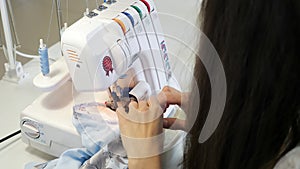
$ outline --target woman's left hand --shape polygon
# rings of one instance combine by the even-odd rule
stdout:
[[[138,103],[132,100],[129,106],[129,110],[128,114],[123,107],[119,104],[117,111],[119,122],[120,131],[123,144],[128,156],[129,160],[129,168],[134,169],[151,169],[155,168],[160,169],[161,167],[161,160],[160,155],[163,151],[164,134],[163,133],[163,111],[156,97],[152,96],[154,97],[150,97],[149,101],[141,101]]]
[[[152,96],[148,101],[141,101],[138,103],[134,101],[131,101],[129,105],[129,111],[130,112],[126,113],[124,108],[123,107],[119,105],[117,110],[117,114],[119,119],[119,125],[121,134],[127,136],[127,137],[138,138],[146,138],[155,136],[161,134],[163,131],[163,115],[162,117],[163,112],[156,97]]]

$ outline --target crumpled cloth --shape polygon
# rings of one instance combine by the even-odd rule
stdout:
[[[86,103],[73,106],[73,123],[76,129],[81,137],[83,148],[70,149],[66,151],[57,159],[42,164],[30,163],[25,166],[25,169],[127,169],[127,165],[128,161],[127,159],[126,152],[123,147],[119,133],[118,120],[116,113],[109,110],[103,105],[99,103],[96,102]]]

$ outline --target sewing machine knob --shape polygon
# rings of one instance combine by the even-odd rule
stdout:
[[[115,0],[107,0],[106,3],[108,4],[112,4],[118,2]]]
[[[40,134],[39,129],[34,125],[28,121],[25,121],[22,125],[22,130],[25,134],[31,138],[35,139],[39,138]]]

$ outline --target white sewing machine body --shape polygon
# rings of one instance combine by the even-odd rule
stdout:
[[[72,107],[80,101],[91,101],[89,100],[82,100],[87,93],[95,92],[97,94],[92,94],[94,101],[104,102],[110,98],[106,91],[109,87],[113,92],[116,86],[126,87],[129,83],[123,84],[115,84],[118,79],[129,78],[137,83],[142,82],[147,82],[152,93],[158,93],[163,87],[167,85],[179,88],[175,79],[172,77],[166,45],[156,9],[152,0],[120,0],[114,3],[113,0],[101,5],[101,10],[96,9],[91,12],[66,29],[62,36],[61,43],[61,47],[72,81],[67,81],[59,88],[49,93],[44,94],[38,98],[21,113],[21,122],[22,138],[24,142],[40,150],[55,156],[58,156],[67,149],[77,147],[81,147],[81,139],[76,130],[72,124]],[[182,141],[182,132],[168,132],[170,136],[170,144],[173,146]],[[150,95],[147,92],[139,90],[134,93],[138,100],[144,98],[143,94]],[[72,83],[78,93],[73,95],[72,90]],[[166,112],[165,116],[171,115]]]
[[[73,82],[77,91],[101,91],[106,90],[110,86],[132,66],[137,71],[141,71],[141,76],[139,80],[146,80],[149,84],[152,90],[160,90],[162,86],[166,85],[171,75],[168,56],[162,30],[158,18],[157,13],[154,9],[152,3],[149,8],[141,1],[126,0],[122,0],[109,6],[102,11],[94,10],[91,17],[84,17],[68,28],[64,33],[62,37],[62,50],[67,62]],[[138,59],[143,64],[134,63]],[[140,9],[140,14],[138,11],[136,8]]]

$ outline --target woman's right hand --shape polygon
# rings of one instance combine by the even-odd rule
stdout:
[[[179,105],[184,111],[184,107],[187,105],[188,101],[188,93],[183,93],[179,91],[174,88],[169,86],[165,86],[162,90],[157,96],[159,103],[164,111],[170,106],[168,105]],[[164,128],[166,128],[176,130],[186,130],[185,124],[185,120],[183,120],[175,118],[164,118],[163,120],[163,124]]]

